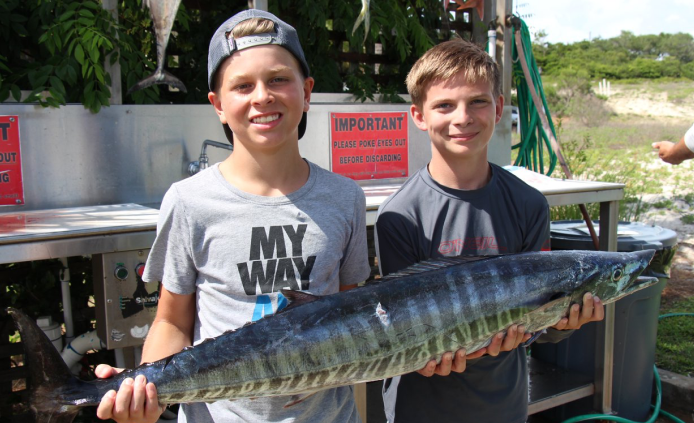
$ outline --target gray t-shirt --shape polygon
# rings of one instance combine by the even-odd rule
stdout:
[[[286,305],[286,299],[277,292],[284,288],[308,291],[317,295],[337,293],[341,285],[357,284],[369,276],[365,221],[365,198],[362,190],[355,182],[310,163],[310,175],[305,185],[287,196],[275,197],[256,196],[239,190],[226,181],[216,165],[192,177],[173,184],[166,194],[161,205],[156,238],[148,259],[144,276],[144,281],[161,281],[167,290],[177,294],[195,294],[197,309],[194,328],[194,344],[273,313]],[[288,408],[283,408],[289,397],[265,397],[252,400],[219,401],[211,404],[199,403],[182,405],[178,422],[359,422],[351,386],[321,391]]]
[[[469,191],[452,189],[441,185],[432,179],[425,166],[403,184],[400,190],[392,195],[381,205],[376,225],[376,244],[381,275],[395,272],[420,261],[432,258],[463,255],[492,255],[549,249],[549,206],[542,194],[499,166],[490,163],[492,175],[490,182],[482,188]],[[435,375],[428,378],[413,372],[385,382],[384,403],[386,415],[391,423],[436,421],[441,422],[524,422],[527,416],[528,378],[525,347],[520,347],[513,351],[500,353],[497,357],[486,356],[469,362],[464,373],[453,373],[445,377]],[[544,340],[559,340],[569,334],[551,330]]]

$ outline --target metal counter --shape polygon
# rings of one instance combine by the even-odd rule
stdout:
[[[154,240],[158,210],[134,204],[112,205],[4,213],[0,213],[0,263],[9,263],[49,259],[150,248]]]

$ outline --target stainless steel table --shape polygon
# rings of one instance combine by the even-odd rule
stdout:
[[[100,206],[42,210],[23,212],[0,213],[0,263],[9,263],[49,259],[150,248],[154,240],[158,210],[134,204],[101,205]]]

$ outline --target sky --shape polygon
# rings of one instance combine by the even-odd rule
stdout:
[[[526,21],[533,39],[536,31],[543,30],[547,33],[546,42],[553,43],[571,43],[599,37],[605,39],[618,36],[623,29],[638,35],[685,32],[694,36],[694,0],[551,0],[513,0],[513,11]]]

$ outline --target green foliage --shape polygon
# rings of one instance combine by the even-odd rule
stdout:
[[[668,209],[672,208],[674,204],[672,200],[668,199],[666,200],[658,201],[654,203],[652,203],[652,206],[656,208],[663,209],[663,208]]]
[[[109,103],[111,78],[104,68],[105,56],[114,51],[117,33],[113,20],[97,1],[90,0],[72,1],[50,0],[9,0],[2,3],[1,26],[4,30],[0,32],[3,41],[0,45],[0,54],[5,60],[5,66],[0,67],[0,101],[4,101],[11,95],[15,101],[20,101],[20,87],[32,89],[25,102],[37,102],[43,106],[57,107],[61,104],[81,100],[91,111],[98,111],[100,107]],[[109,60],[118,60],[116,55]]]
[[[690,376],[694,375],[694,316],[671,316],[673,317],[660,318],[658,326],[658,331],[655,362],[657,366],[676,373]],[[678,313],[694,313],[694,296],[677,302],[665,308],[661,309],[661,314]]]
[[[602,125],[609,117],[609,112],[605,106],[606,98],[596,95],[592,90],[592,84],[588,72],[583,69],[576,69],[568,68],[560,70],[559,74],[552,79],[553,83],[548,83],[545,87],[546,99],[552,114],[560,119],[564,117],[570,116],[579,120],[587,127],[596,127]]]
[[[635,36],[631,32],[623,31],[618,37],[579,42],[567,45],[562,43],[553,44],[545,43],[541,40],[533,44],[533,51],[539,66],[543,69],[543,75],[558,75],[565,69],[585,70],[591,79],[659,78],[663,76],[677,78],[684,77],[694,79],[694,37],[686,33]]]
[[[157,47],[150,11],[142,6],[142,0],[122,0],[118,2],[117,19],[103,9],[99,0],[7,0],[0,3],[0,102],[11,98],[16,101],[37,102],[45,107],[71,103],[82,103],[94,113],[111,102],[111,81],[105,63],[120,65],[123,92],[153,72],[157,62]],[[350,92],[363,101],[379,95],[379,101],[402,101],[397,94],[405,93],[404,79],[412,64],[433,44],[450,36],[450,32],[437,30],[445,16],[439,0],[387,0],[371,3],[371,24],[367,35],[363,23],[353,35],[352,28],[361,7],[361,0],[330,2],[326,0],[289,0],[270,2],[269,10],[297,28],[315,83],[314,92]],[[196,4],[180,6],[166,50],[167,68],[187,85],[188,93],[178,92],[156,85],[123,97],[123,103],[184,103],[188,104],[207,103],[207,54],[209,41],[215,29],[229,17],[248,7],[246,2],[207,2],[203,8]],[[378,67],[366,60],[359,64],[347,65],[341,54],[361,55],[374,54],[377,43],[383,48]],[[23,90],[31,92],[27,98],[21,98]]]
[[[645,204],[641,198],[644,194],[662,194],[664,180],[676,188],[680,186],[688,192],[691,184],[689,180],[679,180],[680,174],[671,167],[655,168],[649,167],[648,163],[657,159],[650,144],[655,140],[678,140],[689,127],[689,123],[662,122],[652,118],[625,118],[613,116],[600,127],[587,127],[574,120],[565,120],[558,131],[558,139],[564,156],[576,179],[620,183],[624,184],[625,198],[619,202],[619,220],[630,221],[640,220],[650,206]],[[578,206],[559,206],[551,208],[551,220],[583,220]],[[592,219],[599,219],[599,205],[594,203],[586,205]],[[685,202],[694,201],[694,194],[680,195]],[[551,176],[558,178],[564,177],[559,170]]]
[[[371,23],[368,34],[364,35],[365,27],[364,23],[352,35],[352,28],[361,8],[361,0],[338,2],[326,0],[286,0],[270,4],[270,11],[295,27],[298,33],[315,82],[314,92],[350,92],[359,100],[374,99],[377,94],[381,94],[380,101],[402,101],[396,94],[407,92],[404,83],[407,73],[416,60],[427,50],[447,34],[437,30],[441,18],[442,8],[439,0],[419,0],[408,2],[397,0],[386,0],[370,3]],[[339,59],[341,54],[374,54],[377,43],[382,47],[378,73],[374,64],[365,63],[348,65]]]
[[[0,269],[6,277],[10,275],[11,282],[2,284],[4,288],[4,303],[13,307],[19,307],[28,314],[33,316],[44,315],[51,315],[57,318],[61,313],[61,305],[59,299],[61,295],[60,281],[58,277],[58,270],[61,266],[59,261],[54,260],[1,265]]]
[[[681,197],[681,199],[691,207],[692,206],[694,206],[694,193],[688,193]]]
[[[574,175],[574,179],[589,180],[624,184],[624,197],[619,204],[618,217],[620,221],[637,221],[646,208],[639,197],[643,192],[643,185],[639,182],[648,176],[644,174],[638,163],[628,158],[623,152],[606,150],[598,147],[591,135],[586,135],[582,140],[568,139],[561,143],[562,152]],[[583,220],[578,205],[551,207],[551,220]],[[588,212],[592,220],[599,220],[600,207],[599,203],[585,204]],[[558,178],[563,178],[561,170],[557,169],[552,176]]]

